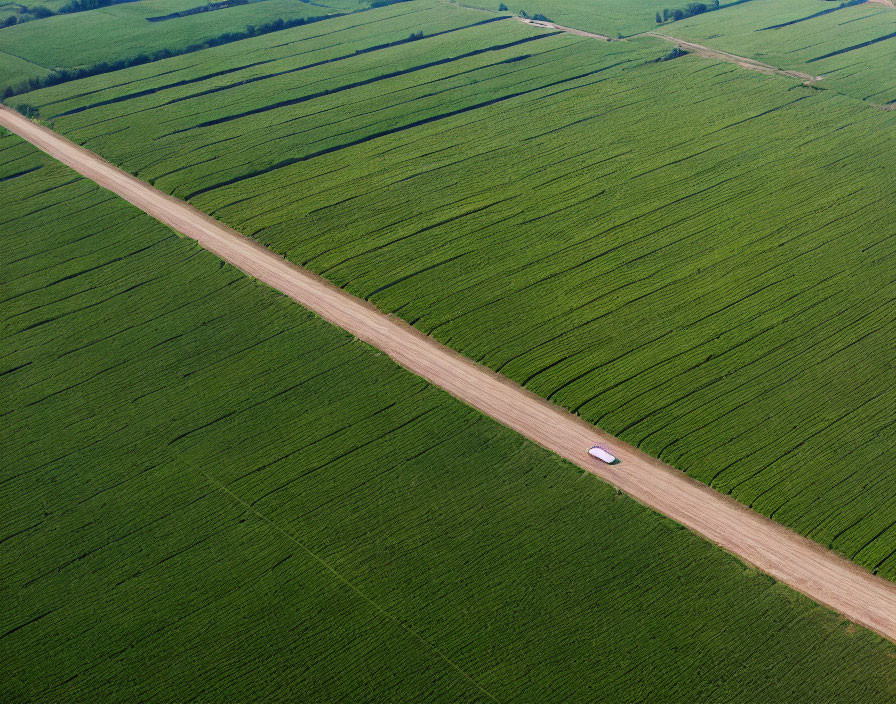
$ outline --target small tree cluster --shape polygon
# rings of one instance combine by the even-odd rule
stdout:
[[[97,9],[112,5],[136,1],[134,0],[71,0],[54,12],[49,8],[41,5],[30,7],[19,4],[18,8],[19,16],[13,15],[0,23],[0,28],[4,28],[36,19],[44,19],[56,15],[73,13]]]
[[[411,0],[375,0],[369,4],[369,8],[373,9],[409,1]]]
[[[685,51],[679,47],[675,47],[674,49],[665,55],[649,62],[650,63],[656,63],[668,61],[687,55],[688,52]]]
[[[122,2],[127,2],[132,0],[72,0],[58,9],[58,14],[65,14],[85,11],[102,8],[111,5],[118,4]]]
[[[22,104],[17,107],[18,112],[30,119],[34,119],[40,117],[39,109],[31,105],[27,104]]]
[[[719,0],[712,0],[708,5],[702,2],[692,2],[683,8],[672,9],[666,8],[662,9],[662,14],[658,11],[656,14],[656,22],[659,24],[669,21],[677,21],[701,14],[710,11],[719,9]]]

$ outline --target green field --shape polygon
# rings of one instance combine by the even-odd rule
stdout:
[[[27,22],[41,19],[43,14],[55,14],[63,7],[70,4],[73,0],[40,0],[36,2],[21,3],[10,0],[0,0],[0,29],[6,29],[5,25],[10,17],[15,17],[13,24],[20,22]]]
[[[0,693],[4,702],[145,701],[480,701],[883,702],[896,697],[895,648],[798,595],[400,369],[374,350],[318,319],[17,140],[0,136],[3,322],[0,412],[4,417],[0,591],[9,605],[0,618]]]
[[[872,3],[866,3],[817,14],[838,7],[838,3],[821,0],[751,0],[745,3],[688,19],[660,28],[664,33],[763,61],[782,68],[797,70],[824,77],[818,84],[820,88],[833,90],[879,104],[896,102],[896,74],[893,69],[896,52],[896,9]]]
[[[227,33],[244,32],[248,25],[260,26],[279,20],[290,21],[358,10],[368,5],[354,0],[335,0],[329,4],[296,0],[260,0],[219,10],[184,16],[162,21],[147,20],[205,5],[197,0],[140,0],[106,7],[96,10],[60,15],[7,28],[0,30],[0,92],[8,86],[16,87],[29,78],[45,76],[53,69],[74,69],[127,60],[142,54],[150,55],[165,50],[176,53],[218,38]],[[31,68],[24,72],[22,62],[26,62]]]
[[[406,40],[411,33],[425,30],[430,35],[500,20],[498,16],[485,16],[471,11],[461,12],[416,0],[369,12],[326,20],[324,24],[317,23],[298,33],[295,29],[243,40],[215,48],[214,53],[197,52],[131,68],[124,73],[120,71],[79,80],[75,91],[83,101],[72,104],[78,106],[132,95],[131,84],[139,85],[137,92],[168,90],[210,79],[217,79],[223,87],[229,83],[228,75],[233,74],[236,82],[303,66],[303,56],[312,52],[315,56],[314,61],[332,61],[344,56],[360,61],[365,58],[352,56],[357,52],[364,54],[377,47]],[[72,86],[60,85],[20,96],[7,101],[15,105],[30,101],[63,100],[72,95]],[[518,24],[518,36],[531,36],[531,31]]]
[[[610,43],[534,30],[508,19],[469,27],[484,15],[417,2],[327,21],[328,35],[308,26],[118,73],[21,95],[59,130],[162,188],[183,198],[391,313],[684,471],[888,578],[896,578],[896,470],[890,456],[896,440],[892,375],[894,360],[893,201],[887,187],[896,116],[845,96],[694,57],[646,64],[668,50],[668,43],[646,39]],[[411,30],[425,32],[422,40],[387,47]]]
[[[16,84],[33,79],[41,79],[50,74],[50,70],[45,67],[8,53],[3,50],[2,40],[0,43],[0,88],[4,88],[12,84]]]
[[[325,23],[234,43],[214,50],[177,57],[106,76],[99,76],[18,96],[8,101],[13,106],[29,103],[39,107],[46,118],[116,102],[108,116],[155,108],[158,104],[205,98],[184,108],[200,107],[207,119],[214,119],[232,103],[242,111],[271,105],[269,90],[277,91],[277,102],[311,93],[317,94],[362,81],[371,81],[401,71],[417,71],[432,68],[450,76],[453,62],[478,68],[482,63],[494,64],[492,71],[499,79],[505,62],[519,59],[545,45],[549,53],[559,42],[568,47],[581,45],[584,40],[538,34],[529,27],[505,18],[468,11],[459,11],[420,1],[329,20]],[[465,78],[474,96],[479,76],[473,75]],[[408,42],[410,34],[424,31],[424,40]],[[590,53],[578,57],[580,64],[594,61]],[[523,45],[502,51],[503,46],[523,41]],[[550,71],[552,53],[543,62]],[[201,119],[197,118],[183,126],[192,126]],[[619,52],[632,53],[620,44]],[[133,145],[135,152],[143,148],[139,143]]]

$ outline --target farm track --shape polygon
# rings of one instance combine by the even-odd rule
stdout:
[[[802,72],[782,69],[745,57],[718,50],[657,32],[649,31],[637,36],[649,36],[671,42],[703,58],[709,58],[734,64],[746,69],[759,72],[768,75],[778,75],[810,82],[821,81],[821,77]],[[610,37],[560,25],[551,22],[539,21],[516,17],[519,21],[537,28],[552,29],[575,35],[606,41],[625,41]]]
[[[526,18],[514,17],[519,21],[534,27],[559,30],[570,34],[606,41],[615,41],[612,37],[605,35],[593,33],[570,27],[560,25],[546,21],[533,20]]]
[[[301,268],[178,199],[168,196],[62,137],[0,105],[0,124],[50,155],[174,229],[196,240],[201,246],[255,278],[283,292],[323,318],[388,354],[394,361],[485,414],[597,476],[793,588],[896,643],[896,586],[755,512],[745,506],[605,433],[502,377],[443,346],[408,325]],[[599,441],[623,461],[612,468],[590,459],[586,450]]]
[[[816,76],[802,72],[782,69],[745,57],[732,54],[687,41],[668,35],[651,31],[644,34],[650,36],[672,42],[688,51],[704,58],[709,58],[732,63],[746,69],[755,71],[769,75],[778,75],[810,82],[821,80],[822,77]]]

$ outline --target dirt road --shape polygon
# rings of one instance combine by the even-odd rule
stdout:
[[[796,71],[782,69],[748,58],[709,48],[705,46],[682,40],[672,36],[650,31],[643,35],[659,38],[674,43],[682,48],[699,56],[723,61],[735,64],[743,68],[770,75],[779,75],[794,78],[808,82],[822,81],[822,77]]]
[[[575,416],[439,344],[398,319],[385,314],[313,274],[294,265],[187,204],[165,194],[113,166],[103,159],[0,105],[0,124],[174,229],[198,241],[205,248],[259,280],[283,292],[327,320],[387,353],[399,364],[503,424],[609,482],[646,505],[671,518],[765,572],[854,621],[896,642],[896,585],[874,575],[611,436],[605,434]],[[589,457],[587,450],[598,442],[622,460],[611,467]]]
[[[675,37],[657,32],[649,31],[635,36],[649,36],[671,42],[684,49],[699,56],[735,64],[743,68],[759,72],[768,75],[779,75],[800,80],[808,83],[820,81],[823,77],[796,71],[782,69],[745,57],[732,54],[701,45],[679,39]],[[587,32],[546,21],[539,21],[526,18],[515,17],[520,21],[536,28],[553,29],[580,36],[588,37],[605,41],[618,41],[609,36]],[[886,2],[889,0],[874,0],[880,2]]]
[[[551,29],[559,30],[570,34],[597,39],[604,41],[616,41],[611,37],[604,35],[592,33],[577,29],[560,25],[547,21],[535,20],[519,17],[514,17],[519,21],[538,28]]]

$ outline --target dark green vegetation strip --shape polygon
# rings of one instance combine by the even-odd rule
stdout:
[[[255,108],[249,111],[217,118],[176,130],[170,134],[177,134],[191,130],[208,127],[269,111],[298,104],[313,99],[352,89],[415,72],[470,58],[484,53],[501,51],[559,34],[554,33],[523,37],[514,41],[472,50],[457,56],[442,58],[425,63],[394,71],[388,71],[379,75],[325,90]],[[331,61],[326,61],[319,64],[303,66],[266,76],[249,79],[245,82],[265,79],[315,67]],[[503,62],[511,62],[528,57],[528,53],[520,56],[513,56]],[[377,47],[383,49],[395,46],[395,44]],[[181,98],[183,100],[201,96],[194,95]],[[213,91],[226,90],[232,86],[215,89]],[[170,136],[166,133],[162,138]],[[204,92],[200,95],[205,95],[209,92]],[[338,57],[342,59],[351,57]]]
[[[51,115],[51,119],[77,113],[82,111],[144,96],[203,81],[232,73],[243,71],[257,66],[275,63],[278,59],[265,59],[246,64],[160,85],[81,106],[58,114]],[[388,42],[356,49],[350,54],[327,58],[311,64],[301,65],[272,73],[257,75],[240,80],[239,85],[268,79],[320,66],[329,63],[350,59],[362,54],[381,50],[419,39],[413,34]],[[471,27],[509,19],[505,17],[495,17],[477,21],[467,25],[434,31],[430,37],[457,31]],[[208,95],[234,87],[232,84],[207,89],[197,96],[189,95],[162,102],[167,104],[196,97]],[[219,119],[215,124],[239,117],[238,115]],[[258,109],[259,112],[271,109],[271,105]],[[530,41],[539,37],[528,37],[519,41]],[[457,59],[440,59],[440,64]]]
[[[868,0],[848,0],[848,2],[842,2],[838,5],[832,6],[806,16],[790,20],[762,28],[758,31],[773,30],[778,29],[796,24],[814,19],[848,7],[865,3]]]
[[[668,45],[655,42],[605,43],[564,35],[469,57],[469,53],[514,40],[534,30],[510,21],[473,27],[258,81],[252,77],[309,65],[381,42],[377,24],[359,26],[343,18],[327,23],[334,34],[292,30],[275,64],[256,67],[262,48],[236,55],[230,47],[209,51],[194,68],[158,65],[164,76],[135,72],[129,84],[102,89],[96,81],[39,93],[43,112],[62,112],[244,60],[248,68],[208,81],[144,96],[56,119],[56,128],[178,196],[203,191],[196,205],[461,351],[726,493],[890,579],[896,577],[896,409],[891,381],[894,361],[894,201],[886,186],[896,118],[846,98],[694,57],[645,65]],[[451,20],[467,23],[469,13],[438,8],[414,16],[431,18],[433,30]],[[407,36],[406,18],[392,15],[381,26],[393,36]],[[414,71],[421,63],[466,54],[467,58]],[[199,124],[260,110],[204,129]],[[286,99],[294,104],[263,110]]]
[[[60,14],[68,14],[92,10],[124,3],[137,2],[141,0],[61,0],[50,0],[46,2],[30,3],[26,5],[8,1],[0,3],[0,27],[5,28],[21,23],[45,18]]]
[[[892,39],[896,36],[896,32],[892,32],[885,35],[856,44],[840,48],[817,57],[808,59],[806,63],[811,63],[867,47],[877,43]]]
[[[306,47],[323,51],[316,64],[348,58],[357,53],[368,53],[382,48],[386,45],[404,42],[425,27],[428,37],[501,18],[484,17],[471,13],[461,14],[415,0],[414,2],[366,13],[357,13],[347,17],[333,18],[297,36],[294,31],[286,30],[274,37],[268,36],[246,39],[217,48],[213,62],[205,63],[206,54],[192,53],[106,75],[100,75],[79,80],[76,87],[47,88],[37,95],[44,96],[58,90],[61,96],[84,98],[91,95],[107,95],[115,98],[114,102],[194,83],[235,71],[242,71],[306,53]],[[32,99],[29,94],[10,101],[19,104]],[[344,56],[327,50],[335,47],[352,53]],[[289,67],[299,70],[312,67],[309,63]],[[89,107],[93,101],[82,101],[77,108]],[[256,79],[267,75],[261,71],[251,75]],[[127,88],[140,83],[140,89],[133,91]],[[193,70],[200,65],[206,67],[203,72]],[[373,26],[383,34],[372,31]],[[50,115],[64,110],[54,110]]]
[[[166,21],[208,12],[228,9],[247,4],[249,0],[222,0],[219,2],[209,2],[204,5],[199,5],[167,14],[146,17],[147,21],[153,22]],[[259,2],[265,0],[255,0]]]
[[[0,348],[0,413],[4,426],[0,528],[0,589],[11,606],[0,614],[0,691],[3,701],[59,702],[82,701],[529,701],[884,702],[896,696],[892,646],[815,605],[445,395],[318,319],[11,137],[0,138],[0,174],[44,167],[0,184],[4,331]]]

